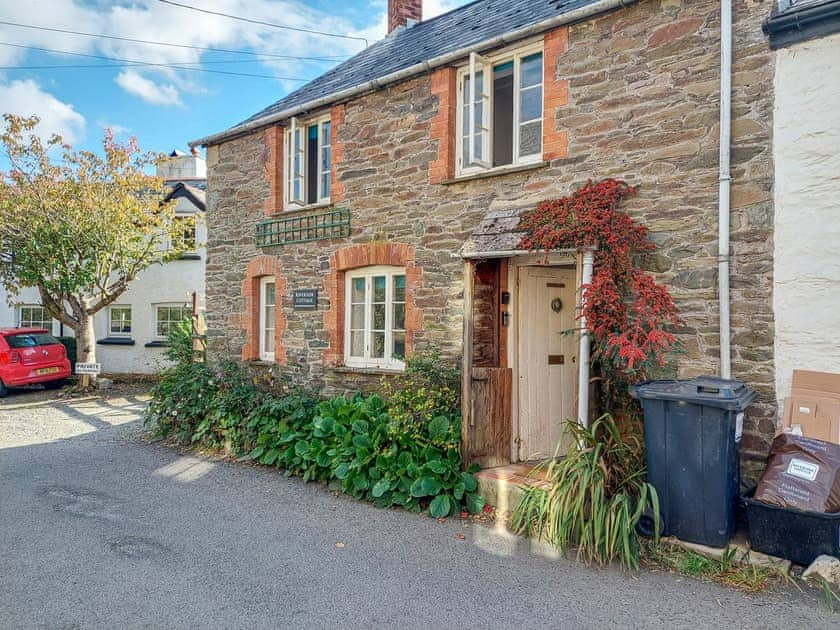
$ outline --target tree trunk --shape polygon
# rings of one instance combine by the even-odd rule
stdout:
[[[93,315],[83,311],[80,318],[79,326],[75,331],[77,347],[77,360],[81,363],[96,363],[96,342],[94,328],[94,320]],[[95,376],[87,375],[82,375],[81,382],[82,386],[86,387],[95,382]]]

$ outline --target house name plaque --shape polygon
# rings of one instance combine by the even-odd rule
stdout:
[[[317,310],[318,298],[318,289],[296,289],[293,293],[293,306],[294,310]]]

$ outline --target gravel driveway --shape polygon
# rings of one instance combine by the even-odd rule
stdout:
[[[786,589],[755,597],[670,574],[589,568],[564,559],[552,561],[527,553],[519,539],[505,538],[482,525],[451,519],[442,523],[424,516],[374,508],[270,470],[183,454],[144,441],[138,417],[146,401],[143,396],[119,393],[107,399],[50,400],[39,394],[16,394],[0,402],[0,628],[342,628],[346,627],[595,628],[840,628],[840,617],[831,615],[814,595]]]

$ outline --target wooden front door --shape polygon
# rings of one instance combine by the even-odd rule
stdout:
[[[575,329],[576,275],[574,269],[545,267],[521,267],[518,271],[518,380],[517,384],[518,404],[518,457],[522,462],[553,456],[563,433],[564,420],[576,418],[577,366],[578,335],[567,332]],[[565,453],[565,443],[560,449]]]

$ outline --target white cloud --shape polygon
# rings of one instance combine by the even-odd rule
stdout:
[[[120,2],[65,0],[49,0],[49,11],[40,12],[34,18],[30,3],[0,1],[4,6],[3,20],[12,22],[138,39],[178,43],[186,46],[249,49],[261,54],[319,57],[349,56],[363,49],[364,44],[358,40],[327,37],[233,20],[169,5],[153,0],[136,0]],[[279,77],[311,79],[327,70],[334,62],[266,57],[257,62],[252,57],[206,52],[196,49],[162,46],[0,25],[0,41],[17,44],[159,64],[182,64],[213,60],[241,60],[246,62],[204,66],[208,69],[276,76],[279,83],[278,98],[283,90],[297,88],[304,83]],[[301,28],[367,38],[372,43],[386,36],[386,0],[371,0],[358,4],[352,3],[342,12],[366,23],[363,27],[355,27],[349,17],[313,7],[305,0],[204,0],[190,3],[211,10]],[[214,74],[155,66],[139,66],[121,73],[116,82],[129,93],[156,105],[182,105],[182,94],[201,94],[214,83]],[[24,65],[31,51],[0,45],[0,65]],[[424,18],[428,19],[470,0],[424,0]],[[81,57],[55,55],[63,63],[98,63]]]
[[[137,96],[149,103],[157,105],[171,106],[174,105],[179,106],[183,105],[177,88],[171,84],[163,85],[142,76],[137,72],[133,70],[128,70],[120,72],[115,80],[118,85],[128,92]]]
[[[43,138],[47,138],[53,134],[60,134],[66,142],[73,143],[84,137],[86,128],[86,120],[72,105],[61,101],[51,94],[45,91],[32,79],[17,80],[5,85],[0,85],[0,107],[4,113],[12,113],[27,117],[36,115],[42,120],[35,131]]]
[[[470,0],[425,0],[423,7],[423,15],[424,19],[428,19],[449,11],[459,6],[466,4]]]

